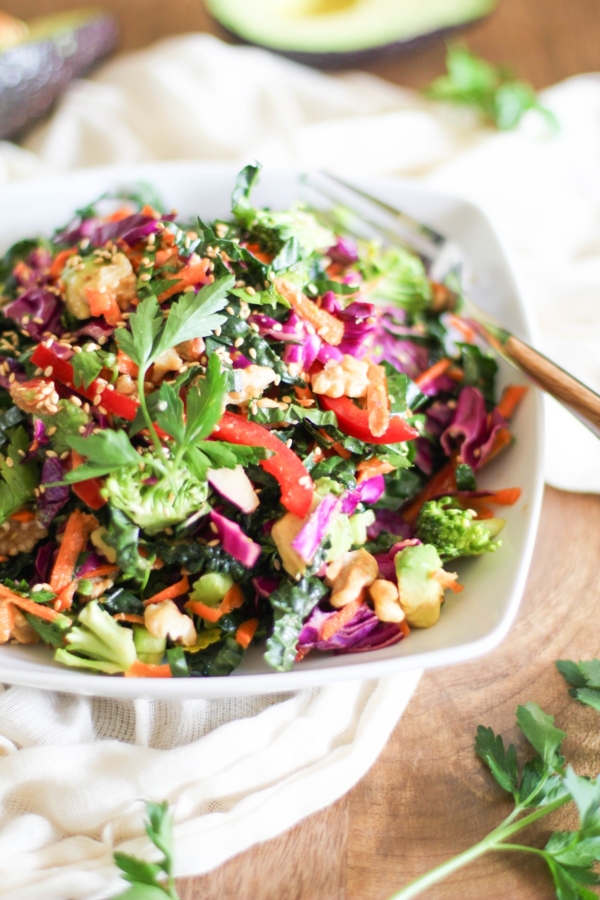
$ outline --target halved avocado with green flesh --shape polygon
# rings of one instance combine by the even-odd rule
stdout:
[[[358,65],[383,55],[400,55],[484,17],[496,6],[497,0],[250,0],[205,0],[207,7],[220,24],[232,34],[246,42],[278,52],[297,61],[317,66],[334,68]]]
[[[29,22],[26,37],[20,42],[0,52],[0,139],[12,137],[20,132],[32,121],[46,112],[70,80],[81,75],[95,62],[109,53],[116,44],[118,33],[117,21],[115,17],[99,9],[82,9],[48,16]]]

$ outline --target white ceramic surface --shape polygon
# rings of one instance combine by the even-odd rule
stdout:
[[[479,479],[480,487],[522,487],[522,497],[516,505],[502,510],[507,523],[502,535],[503,546],[498,552],[458,564],[465,590],[447,599],[438,625],[428,630],[413,630],[408,639],[384,650],[337,657],[314,652],[290,673],[275,673],[264,664],[260,648],[251,649],[240,668],[229,677],[157,680],[99,676],[54,665],[47,647],[0,645],[0,678],[2,682],[82,694],[128,698],[213,698],[288,691],[344,679],[372,678],[403,670],[435,667],[458,663],[491,651],[507,634],[521,600],[533,548],[542,497],[542,408],[540,395],[533,389],[528,392],[513,421],[516,444],[485,468]],[[22,237],[48,234],[69,220],[73,211],[102,194],[143,180],[155,185],[166,203],[175,207],[181,215],[198,214],[205,220],[227,215],[235,167],[180,162],[84,170],[60,178],[19,183],[3,188],[0,198],[0,252]],[[483,212],[471,203],[407,181],[362,178],[362,186],[459,242],[468,259],[472,275],[471,293],[475,300],[523,338],[531,337],[531,330],[511,265],[495,231]],[[265,171],[253,201],[282,209],[303,194],[296,173]],[[523,379],[501,364],[499,385]]]

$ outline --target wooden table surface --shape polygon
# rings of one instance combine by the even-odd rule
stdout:
[[[564,747],[568,758],[583,772],[597,772],[600,755],[600,730],[597,714],[572,702],[552,664],[557,658],[587,658],[600,654],[598,607],[600,599],[600,498],[547,489],[534,558],[519,617],[506,642],[488,657],[463,665],[426,673],[403,718],[370,773],[345,798],[276,839],[248,851],[207,876],[179,881],[181,900],[384,900],[408,881],[483,837],[507,813],[502,798],[471,749],[476,728],[480,722],[513,737],[515,705],[533,700],[557,717],[557,724],[570,733]],[[600,3],[596,0],[501,0],[499,11],[468,34],[470,48],[493,61],[509,63],[539,88],[579,72],[600,70]],[[430,900],[498,898],[505,900],[549,900],[556,895],[539,860],[498,854],[477,862],[428,892]],[[219,32],[197,0],[96,0],[96,5],[114,9],[121,17],[123,50],[143,46],[160,36],[194,30]],[[443,69],[444,47],[436,46],[414,57],[373,64],[369,70],[398,83],[420,87]],[[68,0],[3,0],[3,8],[24,18],[77,5]],[[542,845],[553,827],[568,827],[569,813],[561,811],[530,836]]]

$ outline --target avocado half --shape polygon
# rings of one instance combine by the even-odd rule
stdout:
[[[118,33],[117,19],[113,16],[97,9],[82,9],[40,18],[29,22],[22,40],[0,53],[0,139],[12,137],[20,132],[32,121],[46,112],[70,80],[82,74],[96,61],[110,52],[116,44]]]
[[[383,56],[401,55],[485,17],[496,6],[497,0],[205,0],[208,9],[221,25],[234,36],[244,41],[282,54],[299,62],[324,68],[339,68],[360,65]]]

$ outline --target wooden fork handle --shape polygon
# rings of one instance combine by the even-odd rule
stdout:
[[[519,339],[511,335],[502,347],[502,353],[538,386],[566,406],[589,425],[596,434],[600,437],[600,396],[540,353]]]

